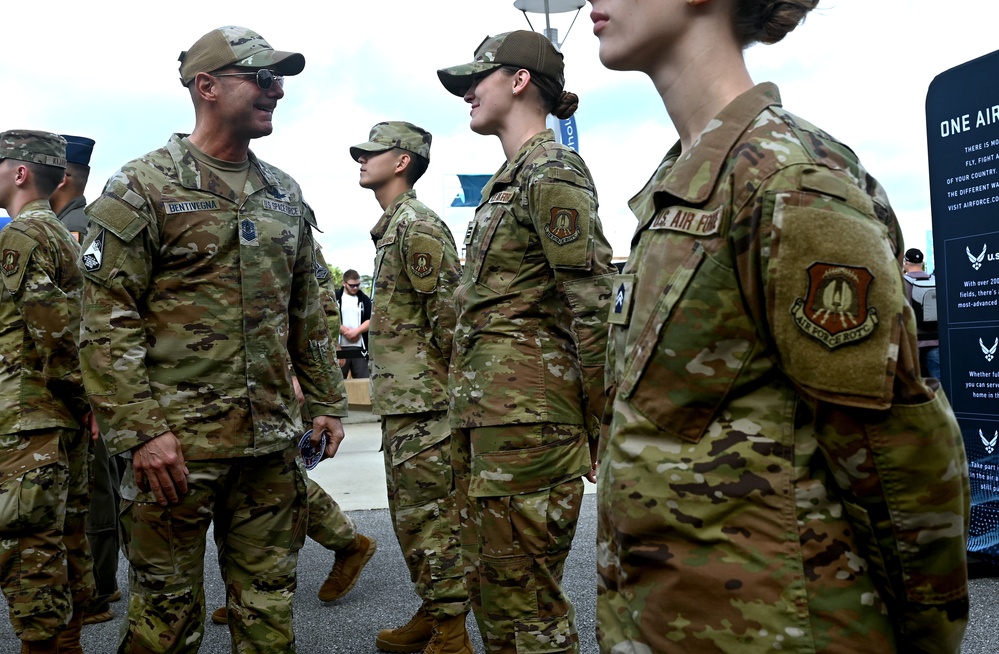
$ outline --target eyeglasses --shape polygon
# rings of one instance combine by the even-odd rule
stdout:
[[[275,72],[269,69],[261,69],[254,72],[225,73],[223,74],[212,74],[213,77],[219,77],[250,76],[255,77],[256,83],[261,90],[269,90],[275,83],[280,86],[283,86],[284,76],[275,74]]]
[[[345,284],[350,288],[355,289],[360,287],[360,283],[353,284],[349,283]]]

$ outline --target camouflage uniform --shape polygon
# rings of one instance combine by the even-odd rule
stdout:
[[[447,378],[455,319],[452,294],[462,272],[452,235],[441,219],[408,189],[389,204],[370,234],[376,246],[371,325],[369,332],[372,411],[381,417],[388,499],[393,526],[417,592],[429,614],[437,620],[468,613],[468,596],[464,583],[451,460],[451,432],[447,417]]]
[[[177,504],[161,509],[150,492],[139,492],[130,461],[124,474],[122,518],[125,554],[131,563],[129,617],[120,650],[197,651],[204,621],[203,562],[205,534],[212,520],[227,592],[231,631],[237,651],[293,652],[291,608],[297,553],[306,535],[306,482],[295,444],[303,426],[291,379],[293,371],[300,381],[310,415],[345,415],[346,402],[317,288],[313,238],[314,218],[292,178],[249,153],[249,173],[243,189],[231,189],[215,172],[198,161],[181,135],[174,135],[166,146],[127,164],[108,181],[102,196],[87,208],[92,227],[82,251],[85,279],[82,353],[84,380],[112,453],[128,451],[169,430],[179,438],[189,471],[189,491]],[[173,533],[172,556],[162,533],[169,521]]]
[[[84,210],[87,203],[84,196],[77,196],[64,206],[58,213],[57,218],[61,221],[74,237],[79,234],[78,242],[86,237],[88,225],[88,219]]]
[[[95,582],[84,527],[89,503],[88,453],[90,438],[79,422],[89,409],[81,381],[76,338],[79,330],[82,278],[77,263],[80,248],[56,218],[45,198],[28,202],[0,234],[0,278],[0,402],[4,403],[0,416],[0,580],[15,633],[24,641],[43,641],[56,637],[90,597]],[[0,135],[0,159],[9,158],[64,167],[64,142],[53,135],[43,144],[38,143],[34,132],[6,132]],[[34,156],[44,150],[51,150],[50,158]]]
[[[602,652],[953,652],[959,649],[968,611],[965,563],[969,492],[965,457],[956,421],[943,394],[920,379],[913,316],[901,293],[901,234],[884,192],[847,147],[781,108],[777,87],[764,83],[730,103],[685,154],[676,145],[630,206],[640,221],[624,273],[616,279],[608,364],[613,383],[610,434],[602,446],[599,475],[598,634]]]
[[[610,296],[611,248],[604,237],[597,214],[597,198],[590,173],[578,153],[558,144],[548,129],[530,139],[488,182],[465,238],[467,264],[455,296],[457,320],[450,374],[450,421],[463,440],[455,450],[472,456],[456,464],[460,492],[471,500],[470,522],[462,525],[462,539],[471,552],[469,592],[487,651],[546,652],[579,651],[572,605],[561,588],[562,569],[573,538],[583,492],[581,477],[590,469],[589,441],[596,439],[603,406],[603,364],[606,340],[605,320]]]

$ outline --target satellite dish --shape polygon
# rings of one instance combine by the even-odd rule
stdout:
[[[562,13],[580,10],[585,4],[585,0],[515,0],[514,5],[516,9],[526,12],[537,13]]]

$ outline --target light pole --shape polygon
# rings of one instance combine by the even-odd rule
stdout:
[[[566,32],[566,37],[574,24],[580,10],[585,4],[585,0],[515,0],[513,4],[515,8],[522,11],[530,27],[535,30],[527,13],[545,14],[545,28],[543,32],[544,36],[560,51],[565,38],[560,42],[558,38],[558,30],[551,27],[551,13],[565,13],[575,11],[576,13]],[[558,142],[579,151],[578,133],[575,116],[562,120],[550,115],[546,118],[548,125],[555,133]]]

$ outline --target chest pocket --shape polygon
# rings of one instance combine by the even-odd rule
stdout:
[[[638,274],[635,303],[643,297],[656,297],[655,304],[642,325],[632,322],[629,332],[630,355],[625,364],[618,394],[664,432],[690,442],[698,442],[743,374],[757,347],[756,332],[745,311],[734,270],[726,265],[724,255],[708,255],[701,240],[654,233],[645,237],[652,241],[644,250],[649,257]],[[642,289],[642,276],[656,278],[658,271],[668,271],[673,258],[672,273],[664,272],[666,283]],[[635,306],[631,317],[641,319],[642,313]],[[657,259],[672,250],[662,262]]]
[[[526,247],[523,239],[527,232],[521,228],[512,209],[512,203],[517,195],[510,191],[502,191],[494,194],[477,214],[472,229],[466,260],[472,267],[471,276],[478,284],[498,293],[505,293],[517,275]]]

